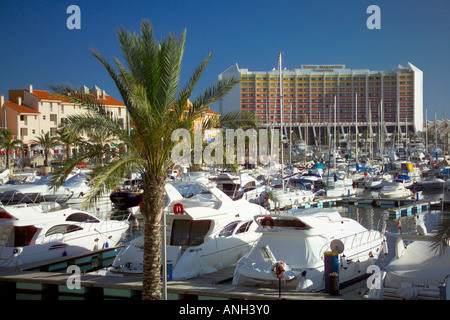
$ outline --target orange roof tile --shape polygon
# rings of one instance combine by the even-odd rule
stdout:
[[[69,100],[62,97],[56,96],[46,91],[42,90],[37,90],[33,89],[33,91],[31,94],[41,100],[46,100],[59,101],[67,103],[73,103],[73,102]],[[116,99],[108,95],[105,95],[105,99],[104,100],[100,94],[99,102],[100,100],[104,105],[109,106],[125,106],[123,103]],[[25,90],[28,91],[28,89]]]
[[[105,99],[104,100],[100,94],[99,102],[100,100],[104,105],[111,106],[125,106],[124,103],[123,103],[116,99],[108,95],[105,95]]]
[[[29,113],[35,114],[39,114],[41,113],[37,111],[24,105],[19,105],[13,102],[9,101],[5,101],[4,104],[5,105],[18,112],[18,113],[31,114]]]
[[[46,100],[59,101],[66,102],[70,103],[71,101],[68,100],[57,96],[54,96],[48,92],[43,90],[39,90],[33,89],[32,93],[31,94],[41,100]],[[28,89],[25,90],[28,91]]]
[[[220,114],[210,109],[209,109],[205,111],[205,113],[210,114],[216,115],[220,115]]]

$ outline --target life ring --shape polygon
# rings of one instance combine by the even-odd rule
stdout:
[[[176,178],[180,177],[181,173],[181,168],[178,166],[174,166],[172,170],[176,170],[177,172],[176,176],[174,177]]]
[[[273,228],[274,224],[274,220],[270,217],[264,217],[261,222],[261,226],[263,227],[270,226],[268,227]]]
[[[271,270],[273,275],[277,278],[280,279],[284,278],[286,270],[286,264],[287,263],[279,261],[281,262],[277,262],[273,265]]]
[[[174,214],[184,214],[184,205],[182,203],[178,203],[176,204],[175,204],[173,208]]]

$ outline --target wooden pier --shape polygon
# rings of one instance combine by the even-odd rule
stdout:
[[[440,200],[423,200],[395,198],[386,198],[366,197],[368,198],[360,197],[345,197],[340,200],[337,204],[344,205],[356,205],[354,206],[363,205],[379,207],[392,207],[413,206],[428,207],[428,209],[438,207],[443,202]]]
[[[0,300],[28,300],[32,299],[43,300],[108,300],[113,299],[124,300],[140,300],[142,296],[142,278],[93,275],[88,274],[79,276],[79,288],[72,288],[74,281],[74,275],[58,272],[21,271],[21,272],[0,273]],[[314,293],[304,293],[293,290],[281,290],[281,298],[277,288],[239,287],[226,283],[231,279],[234,268],[229,268],[218,272],[183,281],[167,281],[167,300],[301,300],[333,300],[362,299],[362,297],[354,294],[334,296],[322,292]]]

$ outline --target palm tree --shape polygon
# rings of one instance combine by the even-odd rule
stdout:
[[[94,202],[104,191],[114,188],[125,175],[137,170],[141,173],[144,187],[141,210],[144,217],[144,242],[143,299],[161,299],[161,223],[163,214],[165,181],[168,171],[173,164],[170,157],[171,151],[177,142],[171,140],[171,134],[176,129],[183,128],[191,130],[193,122],[214,103],[230,90],[237,81],[233,79],[221,80],[198,96],[186,110],[187,102],[212,55],[208,55],[194,72],[183,88],[179,88],[182,61],[186,34],[185,29],[179,38],[172,33],[158,43],[155,39],[151,23],[147,20],[142,20],[140,28],[140,35],[126,31],[123,27],[116,30],[126,64],[122,64],[118,59],[114,59],[118,71],[96,51],[92,51],[93,56],[100,61],[114,82],[127,109],[133,128],[128,131],[108,115],[104,107],[95,97],[74,89],[67,85],[57,85],[52,87],[54,94],[60,94],[90,111],[82,115],[67,117],[65,127],[72,132],[88,132],[94,130],[102,130],[119,143],[124,143],[126,150],[113,148],[106,153],[114,156],[108,164],[94,169],[90,177],[92,186],[87,199]],[[97,155],[94,150],[86,150],[68,159],[63,166],[54,171],[55,177],[52,182],[53,187],[61,185],[68,174],[82,158],[91,158]]]
[[[55,137],[50,136],[50,135],[49,131],[44,134],[40,134],[36,139],[32,141],[32,143],[43,147],[44,149],[44,157],[45,155],[44,166],[48,168],[48,157],[50,150],[59,144],[58,139]]]
[[[23,152],[23,144],[22,140],[18,139],[13,139],[12,134],[10,130],[4,129],[5,130],[0,130],[0,149],[5,149],[6,159],[6,167],[8,170],[10,166],[9,159],[11,151],[20,150]]]
[[[62,129],[57,130],[57,139],[59,143],[65,147],[65,152],[66,158],[70,158],[70,152],[71,148],[75,146],[82,142],[82,140],[79,134],[75,132],[76,133],[70,133],[66,130],[64,128],[60,128]]]

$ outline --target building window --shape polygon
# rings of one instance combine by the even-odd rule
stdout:
[[[25,116],[24,115],[20,115],[20,120],[23,121],[25,120]]]

